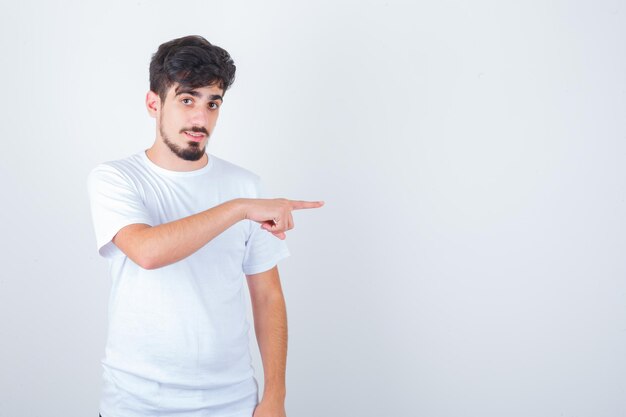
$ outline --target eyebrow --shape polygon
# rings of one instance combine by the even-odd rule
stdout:
[[[202,97],[202,96],[197,90],[188,88],[181,88],[175,95],[175,97],[180,96],[178,95],[188,94],[194,97]],[[209,95],[209,99],[212,100],[219,100],[223,102],[223,97],[220,95],[215,94],[213,95]]]

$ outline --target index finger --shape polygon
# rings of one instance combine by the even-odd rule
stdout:
[[[318,208],[324,205],[324,201],[307,201],[293,200],[289,200],[292,208],[292,210]]]

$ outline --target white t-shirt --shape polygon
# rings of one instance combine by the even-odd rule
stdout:
[[[258,401],[258,392],[249,350],[249,325],[246,315],[244,276],[269,270],[289,254],[286,243],[260,227],[259,223],[248,220],[239,221],[187,258],[161,268],[146,270],[134,263],[111,240],[120,229],[128,224],[141,223],[155,226],[189,216],[236,198],[261,198],[260,179],[256,174],[209,154],[208,164],[200,169],[186,172],[170,171],[155,165],[142,151],[127,158],[100,164],[89,173],[88,187],[98,252],[108,260],[112,282],[108,311],[109,325],[105,356],[102,360],[104,385],[100,405],[101,417],[250,417]]]

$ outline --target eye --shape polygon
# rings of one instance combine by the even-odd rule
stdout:
[[[211,102],[210,101],[209,106],[211,109],[215,109],[219,108],[219,107],[218,103],[214,102]]]
[[[191,98],[185,98],[180,101],[183,102],[185,104],[191,104],[192,100]],[[190,103],[185,102],[187,101]]]

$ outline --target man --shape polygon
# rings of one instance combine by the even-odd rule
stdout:
[[[292,210],[321,207],[323,202],[294,201],[285,199],[260,199],[260,179],[256,174],[207,153],[206,146],[215,126],[226,91],[234,81],[235,65],[227,52],[198,36],[187,36],[162,44],[152,58],[150,66],[150,90],[145,98],[149,114],[156,119],[156,139],[151,148],[126,158],[97,165],[89,174],[88,187],[98,251],[108,259],[112,281],[109,305],[109,326],[105,356],[102,360],[104,382],[100,405],[101,417],[209,417],[284,417],[287,328],[285,306],[276,263],[290,254],[284,240],[285,232],[293,228]],[[258,402],[258,388],[251,365],[243,283],[245,273],[250,292],[256,332],[264,369],[265,387],[262,400]]]

